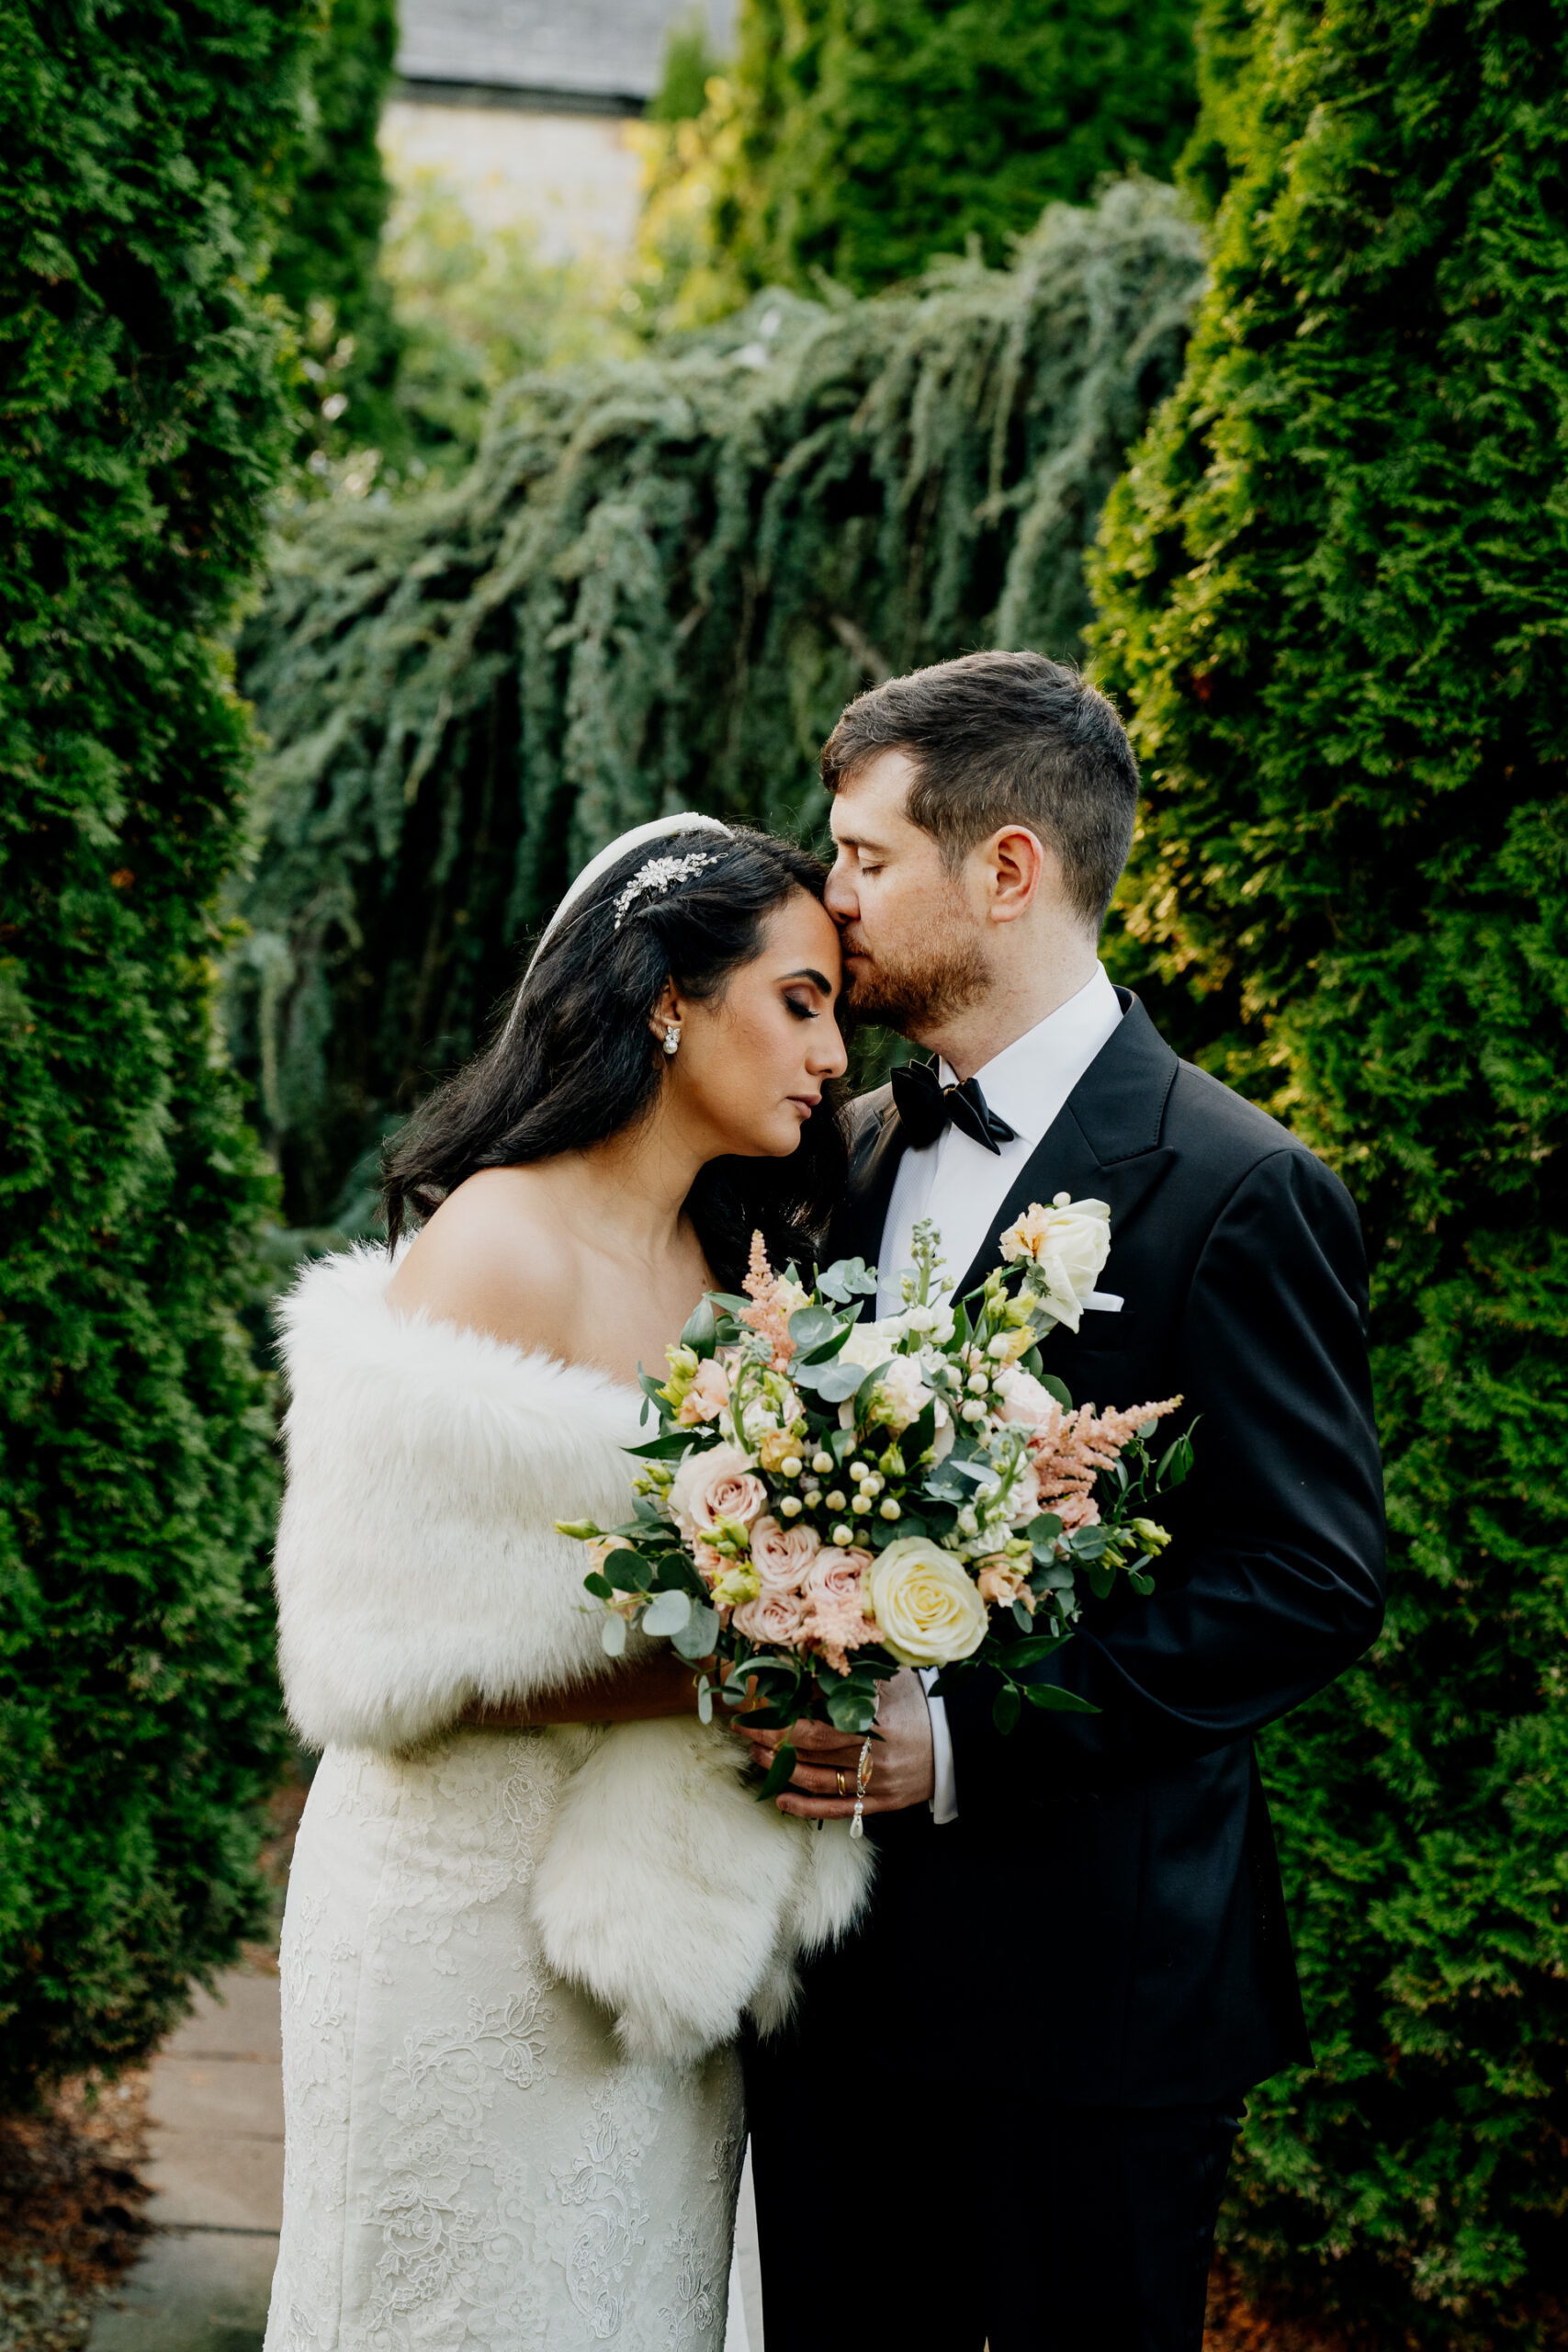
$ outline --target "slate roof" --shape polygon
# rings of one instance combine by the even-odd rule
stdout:
[[[691,0],[402,0],[398,68],[408,96],[490,97],[503,104],[542,101],[588,111],[637,110],[658,87],[668,31],[674,21],[691,17]],[[736,0],[707,0],[706,9],[715,47],[722,55],[730,45]]]

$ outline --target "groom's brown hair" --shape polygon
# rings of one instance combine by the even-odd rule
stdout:
[[[1033,652],[979,652],[917,670],[869,690],[848,705],[823,748],[821,775],[829,793],[883,751],[903,751],[917,770],[907,804],[909,820],[933,837],[954,869],[976,844],[1008,823],[1023,824],[1047,842],[1061,861],[1066,888],[1075,910],[1099,929],[1131,848],[1139,785],[1137,764],[1122,724],[1110,701],[1071,667]]]

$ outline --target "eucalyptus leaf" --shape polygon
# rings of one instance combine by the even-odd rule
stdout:
[[[871,1730],[876,1716],[876,1699],[874,1693],[867,1693],[845,1682],[828,1695],[826,1702],[829,1718],[837,1728],[853,1734],[863,1734]]]
[[[659,1591],[644,1613],[641,1621],[643,1631],[651,1635],[668,1637],[680,1634],[688,1624],[692,1611],[692,1598],[684,1589],[670,1589]]]
[[[584,1589],[597,1599],[605,1600],[611,1598],[614,1589],[604,1577],[595,1572],[588,1575],[583,1578]]]
[[[699,1720],[705,1724],[711,1724],[713,1717],[713,1688],[707,1676],[704,1675],[699,1679],[697,1685],[697,1706]]]
[[[861,1257],[836,1261],[818,1275],[815,1287],[821,1295],[846,1305],[851,1297],[874,1294],[877,1279],[875,1268],[868,1268]]]
[[[839,1319],[827,1309],[817,1306],[808,1306],[792,1312],[788,1323],[789,1334],[797,1350],[805,1355],[838,1336],[840,1329]]]
[[[1005,1736],[1012,1731],[1020,1717],[1021,1702],[1018,1690],[1010,1685],[998,1691],[992,1705],[992,1718],[997,1730]]]
[[[619,1657],[625,1652],[627,1630],[625,1619],[618,1615],[607,1615],[602,1624],[600,1636],[603,1650],[610,1657]]]
[[[672,1645],[679,1656],[692,1663],[713,1656],[716,1648],[719,1627],[718,1614],[705,1602],[692,1607],[688,1620],[672,1636]]]
[[[602,1572],[614,1589],[623,1591],[645,1591],[650,1589],[652,1578],[651,1566],[638,1554],[630,1550],[620,1550],[608,1555],[604,1564]]]
[[[1056,1402],[1066,1410],[1074,1410],[1074,1402],[1071,1391],[1060,1377],[1048,1372],[1040,1374],[1041,1384]]]
[[[1155,1590],[1155,1579],[1150,1576],[1134,1571],[1129,1571],[1129,1578],[1134,1589],[1141,1595],[1146,1596]]]

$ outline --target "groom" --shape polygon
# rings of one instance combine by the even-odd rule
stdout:
[[[1032,653],[978,653],[889,681],[848,707],[822,754],[838,852],[827,903],[842,929],[848,1001],[932,1056],[856,1104],[851,1186],[829,1255],[860,1254],[886,1271],[875,1311],[895,1312],[915,1220],[933,1218],[959,1295],[999,1263],[998,1236],[1029,1204],[1065,1193],[1110,1204],[1111,1253],[1079,1333],[1055,1329],[1043,1353],[1077,1399],[1127,1406],[1180,1394],[1197,1427],[1193,1476],[1160,1507],[1174,1537],[1151,1599],[1089,1605],[1083,1630],[1038,1672],[1093,1702],[1093,1714],[1032,1711],[999,1736],[983,1674],[942,1699],[907,1672],[886,1690],[869,1798],[879,1878],[863,1930],[811,1970],[794,2030],[747,2053],[768,2351],[1199,2352],[1214,2219],[1247,2088],[1309,2054],[1254,1734],[1328,1683],[1369,1645],[1382,1623],[1383,1526],[1365,1344],[1366,1274],[1356,1211],[1336,1178],[1283,1127],[1170,1051],[1137,1000],[1109,982],[1097,936],[1133,836],[1138,771],[1115,711],[1075,673]],[[786,1811],[840,1817],[860,1743],[807,1725]]]

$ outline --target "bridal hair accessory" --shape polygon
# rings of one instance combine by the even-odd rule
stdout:
[[[637,899],[651,894],[661,896],[702,869],[720,862],[715,854],[694,853],[682,856],[660,856],[649,861],[615,897],[614,932],[618,933]]]
[[[731,829],[716,818],[694,812],[683,812],[649,821],[624,832],[589,861],[563,894],[539,939],[524,977],[525,984],[546,944],[594,886],[634,849],[682,833],[703,833],[731,839]],[[502,1038],[509,1035],[519,1016],[523,989],[520,986],[513,998]]]

